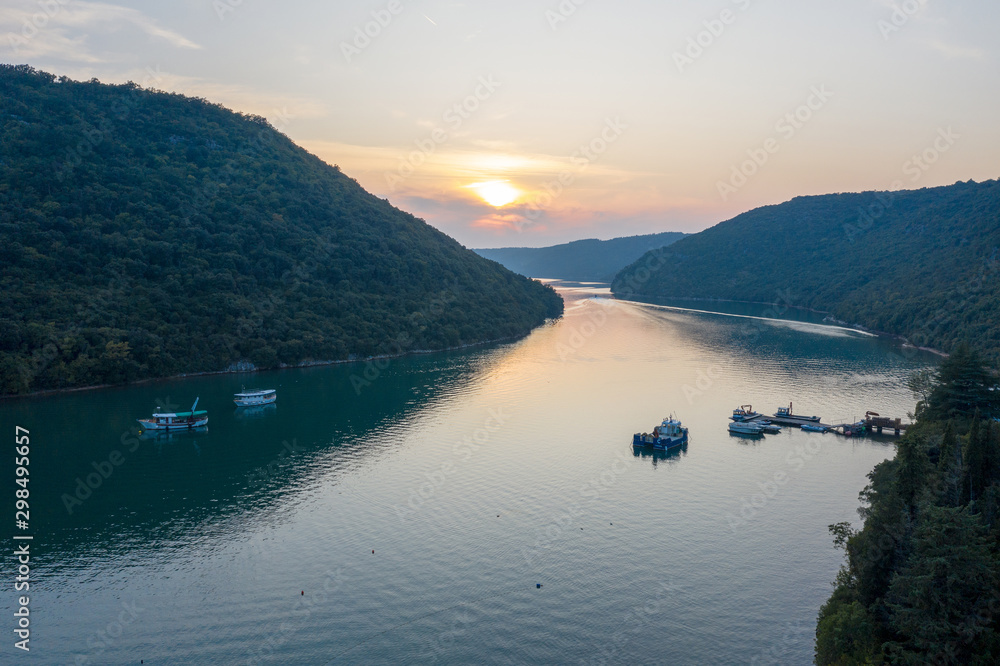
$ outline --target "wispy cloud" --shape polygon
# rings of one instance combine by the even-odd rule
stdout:
[[[0,33],[7,37],[0,41],[0,49],[12,51],[17,58],[51,58],[91,63],[108,61],[107,56],[93,51],[89,45],[91,36],[132,28],[176,48],[197,50],[203,48],[179,33],[159,25],[154,19],[133,8],[104,3],[64,0],[47,4],[39,11],[39,6],[29,5],[22,7],[0,7]]]
[[[944,55],[948,58],[956,58],[980,60],[986,58],[986,52],[982,49],[951,44],[945,42],[939,39],[932,39],[929,44],[930,48]]]

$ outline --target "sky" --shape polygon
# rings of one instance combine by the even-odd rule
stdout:
[[[583,238],[606,238],[664,231],[695,232],[751,209],[805,195],[868,190],[911,189],[1000,177],[1000,39],[1000,4],[993,0],[837,0],[714,0],[707,2],[620,0],[516,0],[469,2],[390,0],[343,2],[212,0],[89,2],[78,0],[0,0],[0,59],[80,80],[124,81],[209,99],[236,110],[263,115],[292,140],[359,181],[367,190],[422,218],[469,247],[542,246]]]

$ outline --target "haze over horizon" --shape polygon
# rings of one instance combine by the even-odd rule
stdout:
[[[998,50],[993,34],[1000,8],[983,0],[955,5],[927,0],[850,0],[834,5],[726,0],[711,3],[572,0],[531,3],[518,0],[493,6],[395,0],[332,5],[302,2],[273,5],[250,0],[103,3],[66,0],[0,1],[0,59],[80,80],[123,81],[209,99],[241,112],[263,115],[294,141],[356,179],[367,189],[431,223],[469,247],[542,246],[591,237],[608,238],[665,231],[698,231],[746,210],[808,194],[924,187],[996,178],[1000,131],[994,120],[1000,95],[995,85]]]

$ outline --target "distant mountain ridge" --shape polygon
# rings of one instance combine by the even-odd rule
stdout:
[[[71,81],[24,66],[0,65],[0,396],[235,368],[265,368],[442,349],[519,336],[562,312],[562,299],[550,288],[487,261],[419,219],[366,192],[357,182],[299,147],[260,117],[238,114],[204,100],[123,85]]]
[[[587,239],[541,248],[515,247],[491,249],[474,249],[477,254],[500,263],[510,270],[529,277],[542,278],[556,278],[577,281],[610,282],[618,272],[650,250],[670,245],[687,235],[679,232],[662,232],[662,233],[615,238],[610,240]]]
[[[830,312],[839,320],[906,337],[912,344],[950,351],[963,340],[987,353],[992,360],[1000,359],[1000,182],[994,180],[915,190],[798,197],[786,203],[755,209],[684,239],[666,249],[644,257],[619,273],[611,288],[620,297],[721,299],[783,304]]]

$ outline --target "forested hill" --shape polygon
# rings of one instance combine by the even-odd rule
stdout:
[[[917,409],[917,422],[898,443],[896,456],[875,466],[861,495],[863,528],[857,531],[847,522],[829,526],[836,544],[845,550],[846,558],[831,596],[818,615],[814,661],[820,666],[838,666],[856,664],[923,664],[991,666],[1000,663],[1000,425],[994,417],[1000,414],[996,373],[963,343],[942,364],[932,382],[918,379],[910,385],[922,394]]]
[[[24,66],[0,66],[0,394],[128,381],[198,371],[217,371],[248,362],[260,368],[448,347],[522,335],[563,309],[555,291],[482,258],[418,219],[367,193],[353,180],[291,142],[260,117],[242,115],[203,100],[144,90],[134,84],[114,85],[60,79]]]
[[[962,339],[985,351],[993,362],[1000,358],[1000,182],[994,180],[911,191],[879,192],[801,197],[780,205],[758,208],[674,244],[661,253],[649,255],[619,273],[611,289],[621,297],[662,297],[743,300],[805,307],[831,312],[836,318],[876,330],[902,335],[917,345],[949,351]]]
[[[580,281],[599,281],[610,282],[619,271],[643,255],[647,251],[669,245],[686,235],[679,232],[665,232],[656,234],[617,238],[605,241],[594,239],[581,240],[543,248],[530,248],[518,247],[474,250],[481,255],[498,262],[511,270],[526,276],[542,278],[556,278]]]

